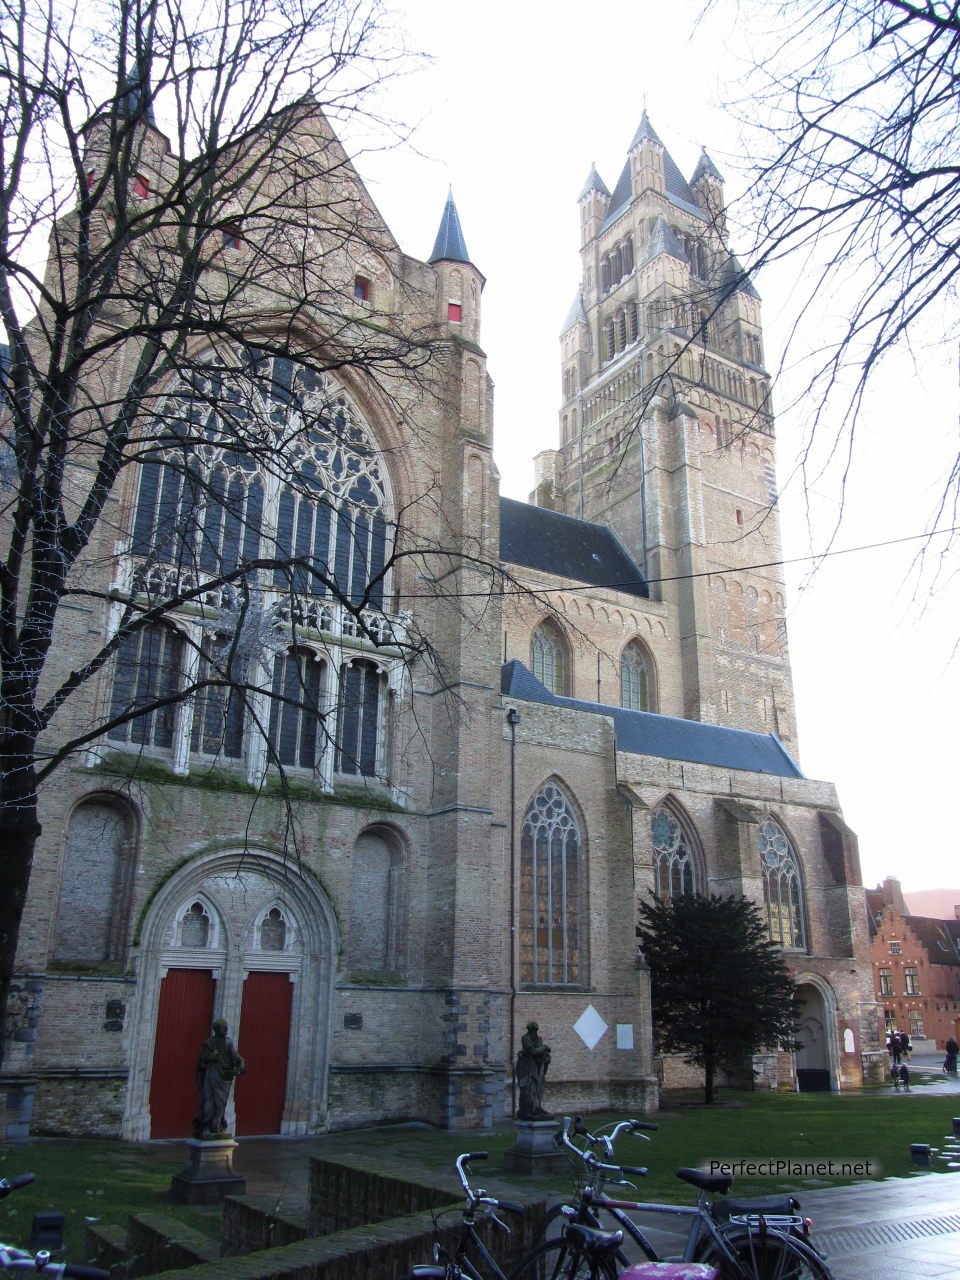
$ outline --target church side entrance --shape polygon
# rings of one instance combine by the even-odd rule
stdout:
[[[285,1098],[293,989],[290,973],[250,972],[244,981],[241,1010],[238,1049],[246,1064],[246,1074],[239,1078],[235,1087],[236,1133],[240,1136],[276,1134],[280,1132]]]
[[[152,1138],[179,1138],[190,1134],[199,1107],[195,1074],[199,1046],[209,1034],[214,1010],[216,985],[211,970],[171,969],[161,981],[151,1080],[150,1107]]]
[[[216,1017],[226,1020],[231,1038],[247,1063],[247,1073],[239,1079],[227,1108],[227,1125],[239,1135],[298,1134],[321,1131],[325,1124],[333,990],[339,944],[335,913],[319,882],[278,855],[248,848],[199,856],[164,884],[151,904],[143,925],[133,1046],[122,1136],[134,1140],[190,1136],[198,1106],[196,1067],[199,1051]]]

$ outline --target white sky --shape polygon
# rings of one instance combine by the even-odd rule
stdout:
[[[524,499],[532,486],[532,454],[556,445],[560,379],[558,333],[579,282],[578,196],[593,160],[611,190],[645,105],[655,128],[688,178],[704,143],[726,179],[728,198],[742,188],[739,126],[718,104],[738,97],[742,63],[755,34],[734,25],[735,0],[723,0],[703,19],[699,0],[603,0],[570,8],[532,0],[463,6],[432,0],[410,0],[398,11],[410,48],[432,54],[432,64],[389,89],[383,103],[396,119],[421,121],[413,150],[357,155],[357,165],[400,245],[415,257],[428,257],[451,183],[471,258],[487,278],[481,336],[495,384],[495,454],[505,495]],[[809,565],[790,567],[788,624],[800,725],[800,762],[807,776],[834,781],[848,822],[859,834],[865,884],[896,874],[906,890],[960,886],[948,799],[954,794],[956,753],[951,730],[960,699],[958,556],[944,566],[936,584],[929,569],[919,582],[913,563],[921,543],[834,556],[809,576]],[[837,547],[853,547],[921,533],[959,445],[956,353],[926,349],[890,368],[863,418]],[[807,496],[793,471],[805,424],[803,412],[779,417],[777,426],[784,554],[799,557],[825,547],[837,513],[840,491],[834,476],[823,477]],[[776,367],[800,263],[756,280],[763,301],[767,366]],[[825,324],[842,307],[825,298]]]

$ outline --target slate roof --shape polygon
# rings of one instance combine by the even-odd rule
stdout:
[[[443,260],[461,261],[467,263],[471,262],[465,243],[459,218],[451,190],[449,190],[446,202],[432,252],[428,260],[430,264]]]
[[[679,168],[657,134],[645,111],[628,150],[632,150],[647,137],[663,149],[665,193],[672,203],[702,220],[706,220],[708,215],[697,202],[696,197]],[[628,158],[612,194],[604,227],[608,226],[620,216],[630,203],[632,198],[631,166]]]
[[[647,599],[649,590],[640,570],[617,537],[607,526],[595,524],[516,500],[500,498],[500,558],[502,562],[535,569],[587,585],[609,587]]]
[[[561,336],[578,323],[587,323],[587,319],[584,305],[582,292],[578,291],[560,331]]]
[[[610,193],[606,185],[603,181],[598,172],[594,163],[592,163],[590,172],[578,199],[582,200],[593,191],[597,191],[605,197],[609,197]]]
[[[679,261],[686,263],[688,259],[687,254],[674,230],[664,219],[662,215],[658,215],[645,248],[642,262],[646,262],[662,253],[668,253]]]
[[[606,716],[612,718],[618,751],[785,777],[802,778],[803,774],[778,737],[689,720],[562,697],[550,693],[520,661],[514,660],[503,665],[501,675],[501,693],[507,697]]]
[[[691,179],[691,186],[697,182],[700,177],[705,176],[709,176],[721,182],[724,179],[704,147],[699,158]]]
[[[733,292],[743,292],[759,300],[760,296],[747,273],[734,255],[730,255],[724,269],[721,284],[721,288],[724,298]]]
[[[960,951],[957,946],[960,941],[960,920],[941,920],[910,915],[904,918],[905,923],[914,934],[926,951],[930,962],[936,964],[960,966]]]

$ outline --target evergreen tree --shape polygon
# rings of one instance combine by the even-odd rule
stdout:
[[[733,1066],[758,1049],[794,1042],[797,1026],[796,990],[778,947],[770,941],[763,915],[748,898],[690,894],[641,904],[637,939],[650,970],[654,1034],[659,1051],[678,1052],[704,1071],[705,1102],[714,1101],[716,1075],[722,1068]]]

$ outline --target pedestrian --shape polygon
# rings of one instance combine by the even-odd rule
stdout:
[[[896,1091],[899,1092],[902,1087],[905,1092],[910,1092],[910,1075],[909,1070],[906,1064],[893,1067],[893,1077]]]
[[[943,1065],[943,1070],[948,1074],[955,1077],[958,1075],[958,1053],[960,1053],[960,1047],[955,1037],[951,1036],[946,1042],[945,1049],[945,1059]]]
[[[888,1039],[887,1048],[892,1060],[892,1065],[895,1070],[899,1066],[901,1059],[901,1043],[899,1033],[895,1031],[891,1031]]]
[[[912,1051],[912,1047],[908,1033],[900,1032],[901,1057],[908,1060]]]

